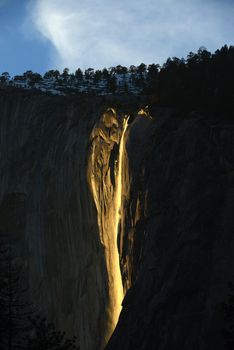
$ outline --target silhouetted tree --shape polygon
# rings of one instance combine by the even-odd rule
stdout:
[[[69,76],[69,68],[64,68],[62,75],[61,75],[64,81],[67,81]]]
[[[0,81],[3,83],[5,83],[10,80],[10,74],[8,72],[4,72],[1,74]]]
[[[77,339],[76,337],[67,337],[65,333],[57,330],[54,325],[41,316],[33,317],[34,311],[33,313],[32,307],[27,301],[27,290],[23,287],[25,283],[23,279],[22,271],[13,254],[12,246],[10,240],[3,235],[0,240],[0,350],[14,350],[18,349],[33,350],[78,350]]]
[[[17,349],[23,346],[23,338],[29,329],[28,317],[31,315],[30,306],[26,300],[26,291],[22,286],[23,283],[21,279],[21,269],[17,263],[16,259],[13,255],[11,242],[5,237],[1,239],[0,265],[1,269],[0,282],[0,323],[1,345],[1,350],[10,350]]]
[[[33,73],[31,70],[29,70],[25,72],[24,71],[23,76],[24,80],[30,79],[32,77]]]
[[[60,72],[57,70],[50,70],[44,74],[44,79],[49,79],[53,78],[58,79],[60,76]]]
[[[32,329],[31,333],[27,336],[26,341],[26,349],[29,350],[79,350],[79,347],[77,343],[77,337],[68,338],[64,332],[57,331],[53,323],[48,323],[46,319],[39,316],[35,317],[30,319],[31,323]]]
[[[85,70],[85,79],[88,80],[92,80],[94,75],[94,69],[93,68],[89,68]]]
[[[56,80],[57,79],[60,77],[60,73],[59,70],[54,70],[53,72],[53,76]]]
[[[83,79],[83,74],[81,69],[79,67],[75,72],[75,77],[80,81],[84,80]]]
[[[146,71],[147,66],[143,63],[141,63],[137,68],[137,72],[140,73],[145,73]]]
[[[128,70],[127,67],[119,65],[118,64],[115,68],[115,73],[120,74],[127,74]]]
[[[110,74],[106,68],[105,67],[102,71],[102,73],[103,79],[107,80],[109,78]]]
[[[132,64],[129,68],[129,72],[135,74],[137,70],[137,67],[133,65]]]
[[[96,83],[100,82],[101,78],[102,78],[102,74],[101,70],[96,70],[94,74],[94,78],[92,79],[94,79],[94,83]]]

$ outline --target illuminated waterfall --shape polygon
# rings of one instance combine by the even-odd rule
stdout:
[[[122,171],[123,173],[125,135],[128,124],[128,118],[124,119],[121,138],[119,141],[119,125],[116,113],[113,109],[109,109],[103,115],[101,120],[94,128],[91,137],[91,145],[88,170],[88,177],[93,199],[97,210],[97,216],[99,232],[99,238],[102,245],[105,258],[107,285],[107,298],[105,301],[105,308],[102,313],[105,321],[104,323],[103,338],[99,349],[103,349],[108,341],[113,332],[118,321],[119,315],[121,311],[121,306],[123,298],[123,287],[119,260],[119,256],[117,240],[121,213],[122,183]],[[110,159],[114,145],[119,142],[118,164],[115,174],[115,186],[111,178],[111,170]]]
[[[114,223],[113,242],[112,240],[113,246],[111,247],[112,251],[112,258],[113,260],[109,262],[110,266],[110,271],[114,279],[112,282],[114,286],[114,292],[111,296],[112,314],[112,330],[110,336],[114,330],[117,323],[122,306],[121,306],[124,295],[120,266],[119,255],[117,242],[119,226],[120,221],[121,217],[121,210],[122,188],[122,173],[124,148],[125,136],[128,124],[128,117],[123,122],[123,129],[119,146],[118,165],[118,169],[116,179],[115,199],[114,214]]]
[[[119,162],[117,179],[116,194],[116,213],[115,226],[116,224],[115,230],[116,236],[116,240],[117,242],[118,233],[118,229],[121,216],[121,209],[122,189],[122,174],[123,156],[124,138],[126,130],[127,130],[129,116],[123,121],[123,130],[119,148],[119,159],[118,164]]]
[[[125,135],[126,129],[127,131],[128,121],[129,117],[123,120],[123,129],[119,147],[118,171],[117,178],[116,193],[115,191],[116,199],[116,204],[115,208],[116,212],[115,221],[115,235],[114,237],[116,245],[117,259],[115,266],[116,271],[115,273],[116,277],[116,281],[118,282],[117,288],[116,301],[116,313],[114,323],[117,324],[118,318],[121,311],[121,305],[123,298],[124,294],[123,293],[123,287],[120,267],[119,260],[119,255],[117,243],[119,225],[121,217],[121,213],[122,191],[122,172],[124,147]]]

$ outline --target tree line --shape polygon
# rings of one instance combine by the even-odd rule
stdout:
[[[131,65],[129,68],[121,65],[100,70],[96,70],[89,68],[83,71],[79,68],[73,73],[69,73],[69,69],[65,68],[61,74],[58,70],[50,70],[43,75],[29,71],[11,78],[8,72],[3,72],[0,78],[1,83],[27,81],[28,85],[32,87],[37,83],[50,80],[53,84],[68,87],[79,87],[83,85],[92,87],[85,92],[101,93],[103,89],[103,93],[135,93],[150,96],[153,102],[159,106],[191,108],[198,108],[228,111],[233,111],[234,103],[234,89],[233,85],[234,71],[234,46],[229,46],[225,45],[213,53],[209,52],[205,47],[201,47],[196,53],[190,52],[186,59],[176,57],[168,58],[164,65],[154,64],[147,65],[143,63],[137,66]],[[99,86],[99,91],[91,88],[96,86]]]
[[[29,70],[25,72],[21,75],[17,75],[12,78],[14,80],[23,80],[30,79],[38,82],[44,79],[62,79],[66,81],[69,80],[76,79],[81,81],[84,80],[88,80],[98,82],[102,79],[107,79],[112,76],[119,75],[131,74],[135,75],[137,74],[142,75],[142,73],[146,72],[148,67],[143,63],[138,66],[132,65],[129,67],[118,65],[115,67],[105,68],[101,70],[94,70],[93,68],[89,68],[83,71],[79,68],[73,73],[69,73],[69,68],[64,68],[62,73],[58,70],[51,70],[47,71],[44,75],[39,74]],[[11,75],[7,72],[3,72],[0,78],[2,82],[11,79]]]
[[[0,78],[0,82],[3,84],[9,83],[26,82],[29,86],[33,87],[38,84],[48,81],[55,85],[79,87],[85,85],[95,86],[104,83],[103,88],[106,92],[115,93],[121,84],[123,92],[128,92],[129,86],[142,87],[142,80],[144,80],[147,73],[147,66],[143,63],[138,66],[130,66],[129,68],[119,65],[115,67],[105,68],[101,70],[94,70],[93,68],[89,68],[83,71],[79,68],[73,73],[69,73],[69,68],[65,68],[61,74],[58,70],[49,70],[44,75],[28,70],[21,75],[17,75],[12,78],[8,72],[3,72]]]

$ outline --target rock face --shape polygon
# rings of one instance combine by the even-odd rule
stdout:
[[[154,109],[150,114],[144,109],[130,117],[128,127],[123,137],[123,118],[128,112],[139,109],[139,98],[127,96],[111,101],[102,97],[96,98],[59,97],[27,92],[3,91],[0,95],[0,233],[10,235],[28,280],[30,298],[40,310],[61,329],[78,336],[81,350],[100,350],[104,348],[115,326],[120,311],[120,317],[116,328],[106,348],[110,350],[154,349],[161,350],[188,350],[222,349],[223,344],[220,334],[222,320],[217,306],[227,298],[227,282],[233,279],[234,260],[233,255],[234,243],[232,226],[234,182],[233,175],[233,128],[230,123],[205,119],[195,113],[184,115],[165,109]],[[120,206],[116,195],[119,190],[121,194]],[[121,300],[126,292],[121,312]],[[122,149],[120,158],[121,139]]]
[[[88,350],[101,349],[107,341],[106,333],[110,300],[105,249],[99,233],[98,220],[95,202],[89,187],[87,179],[92,132],[100,120],[103,110],[102,98],[92,100],[92,104],[85,99],[53,97],[35,93],[5,91],[0,94],[0,142],[1,146],[0,193],[1,202],[0,209],[0,232],[11,236],[25,273],[28,277],[30,298],[36,306],[37,310],[55,322],[58,328],[78,336],[81,349]],[[108,194],[103,202],[107,211],[110,200]],[[117,131],[116,140],[113,135],[113,143],[118,144],[119,136]],[[105,130],[111,130],[111,124]],[[103,161],[110,155],[104,155]]]
[[[181,117],[173,115],[170,111],[153,110],[152,119],[139,115],[129,128],[127,146],[128,167],[127,182],[125,193],[121,256],[122,273],[132,286],[128,291],[123,302],[123,307],[117,327],[106,349],[110,350],[125,349],[169,350],[173,349],[188,350],[223,349],[224,343],[221,336],[222,318],[219,307],[226,299],[228,292],[227,287],[228,281],[233,281],[234,260],[233,256],[234,246],[233,225],[234,189],[233,124],[222,122],[205,120],[194,113]]]

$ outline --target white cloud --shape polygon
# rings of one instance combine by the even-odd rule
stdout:
[[[55,50],[53,57],[54,66],[60,68],[68,67],[73,70],[77,68],[112,66],[118,64],[128,65],[141,63],[162,62],[169,56],[173,56],[186,54],[190,50],[196,50],[200,46],[205,45],[210,49],[214,49],[231,40],[233,33],[228,33],[225,22],[233,16],[233,6],[223,6],[216,2],[205,2],[201,0],[125,0],[65,0],[31,0],[29,8],[30,16],[34,26],[41,35],[52,43]]]

